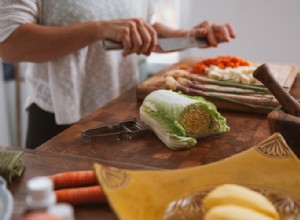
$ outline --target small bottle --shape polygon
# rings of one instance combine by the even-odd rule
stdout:
[[[56,195],[55,197],[53,182],[47,177],[42,176],[38,177],[35,177],[29,180],[26,185],[27,189],[27,193],[26,200],[27,210],[25,214],[21,220],[41,220],[39,219],[48,220],[74,220],[74,212],[73,207],[68,204],[56,204]]]
[[[55,194],[53,190],[53,182],[47,177],[39,176],[41,177],[35,177],[31,179],[27,182],[27,190],[26,203],[28,210],[35,211],[47,211],[48,208],[56,203],[56,198]]]

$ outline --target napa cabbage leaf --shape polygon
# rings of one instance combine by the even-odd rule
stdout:
[[[224,133],[230,130],[226,123],[226,119],[218,112],[214,104],[201,97],[191,96],[185,95],[180,92],[174,92],[170,90],[156,90],[148,95],[144,100],[140,108],[140,118],[145,124],[149,125],[161,141],[166,144],[166,146],[174,150],[184,149],[192,147],[197,143],[197,139],[205,137],[214,134]]]

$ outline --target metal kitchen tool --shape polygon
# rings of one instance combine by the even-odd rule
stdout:
[[[139,122],[134,118],[131,120],[123,121],[117,124],[100,126],[95,128],[84,130],[81,135],[84,143],[88,144],[92,144],[93,142],[100,141],[104,138],[114,138],[117,140],[128,139],[130,140],[134,138],[143,134],[145,134],[150,131],[150,128],[149,128],[145,125]]]
[[[205,38],[184,37],[178,37],[176,38],[159,38],[157,48],[163,52],[169,52],[187,49],[189,48],[200,47],[207,47],[209,44],[208,40]],[[114,41],[110,40],[104,40],[103,43],[103,48],[106,50],[116,50],[123,49],[123,45],[119,42]]]

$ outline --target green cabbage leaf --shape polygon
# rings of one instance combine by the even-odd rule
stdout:
[[[144,100],[140,108],[140,117],[143,122],[152,128],[152,129],[161,141],[168,147],[174,150],[184,149],[193,147],[197,143],[197,139],[205,137],[210,135],[223,133],[229,131],[229,128],[226,123],[226,119],[218,112],[214,104],[201,97],[185,95],[179,92],[174,92],[170,90],[156,90],[148,95]]]

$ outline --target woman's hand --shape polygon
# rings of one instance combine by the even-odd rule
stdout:
[[[208,40],[211,46],[216,47],[217,47],[218,43],[221,42],[227,42],[232,38],[233,40],[236,36],[236,33],[233,27],[229,24],[228,23],[224,24],[218,24],[208,21],[204,21],[196,26],[191,30],[189,35],[195,37],[206,37]]]
[[[152,26],[142,19],[138,18],[132,19],[125,19],[105,21],[101,21],[101,38],[113,40],[122,43],[124,48],[123,51],[123,57],[133,53],[139,54],[150,55],[151,51],[153,51],[156,46],[157,42],[157,36],[156,32]]]

